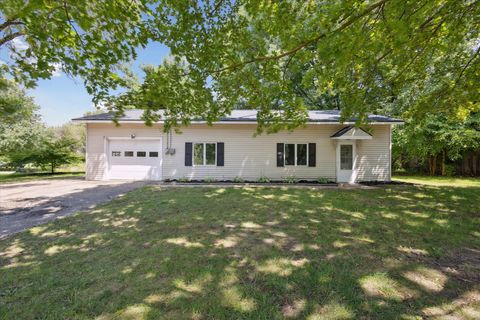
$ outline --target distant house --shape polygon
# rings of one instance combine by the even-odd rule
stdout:
[[[161,121],[151,127],[145,126],[141,118],[142,110],[127,110],[119,120],[120,127],[112,123],[113,115],[109,113],[93,115],[72,119],[76,122],[87,123],[86,178],[90,180],[111,180],[115,179],[138,180],[201,179],[232,180],[237,177],[246,180],[256,180],[264,176],[272,180],[295,179],[315,180],[325,178],[339,182],[382,181],[391,181],[391,127],[403,121],[383,116],[369,115],[369,131],[353,126],[353,122],[340,123],[340,111],[310,111],[307,125],[290,132],[284,131],[273,134],[264,134],[254,137],[256,126],[256,110],[235,110],[228,116],[210,126],[203,121],[192,121],[191,125],[181,128],[181,133],[164,133]]]

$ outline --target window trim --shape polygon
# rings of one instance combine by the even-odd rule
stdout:
[[[308,157],[309,153],[309,143],[292,143],[284,142],[283,154],[284,166],[287,167],[308,167],[309,165]],[[298,145],[306,145],[306,163],[304,164],[298,164]],[[286,147],[287,145],[291,145],[293,144],[294,146],[294,163],[293,165],[289,164],[287,164],[286,159],[286,155],[287,155],[286,151]]]
[[[217,166],[217,156],[218,152],[217,147],[217,142],[192,142],[192,166],[197,167],[212,167]],[[209,144],[213,144],[215,147],[215,156],[214,163],[212,164],[207,164],[206,161],[206,145]],[[195,164],[195,145],[198,144],[203,144],[203,164]]]

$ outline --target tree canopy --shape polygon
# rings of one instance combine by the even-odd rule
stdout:
[[[306,121],[306,110],[324,101],[341,109],[345,118],[355,116],[365,122],[367,113],[377,111],[417,118],[438,110],[448,114],[464,114],[479,108],[480,5],[478,0],[397,0],[273,1],[269,0],[143,1],[64,1],[60,4],[52,1],[28,2],[9,0],[3,2],[3,21],[0,25],[0,46],[9,43],[9,38],[22,35],[30,47],[17,56],[13,70],[28,78],[48,77],[58,63],[67,72],[84,77],[88,88],[97,101],[107,99],[111,89],[127,84],[116,67],[119,62],[134,59],[136,48],[152,41],[161,42],[170,48],[172,56],[159,67],[147,69],[144,84],[110,100],[110,107],[120,111],[128,104],[147,110],[145,117],[147,122],[155,119],[154,110],[166,109],[167,128],[199,116],[212,121],[239,105],[259,109],[259,128],[294,128]]]
[[[413,159],[417,160],[426,165],[430,174],[436,174],[437,170],[437,162],[441,162],[441,173],[445,175],[445,164],[446,160],[453,161],[457,160],[469,152],[480,150],[480,112],[472,112],[463,119],[448,117],[445,113],[431,114],[425,116],[422,120],[408,122],[403,126],[395,128],[393,135],[394,146],[393,151],[393,161],[400,160],[404,162]]]

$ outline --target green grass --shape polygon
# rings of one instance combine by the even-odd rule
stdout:
[[[480,187],[480,178],[453,177],[431,176],[405,176],[400,175],[391,177],[393,180],[417,184],[429,185],[434,186],[444,186],[467,187]]]
[[[0,242],[0,318],[11,319],[275,319],[288,318],[327,319],[407,319],[437,317],[477,318],[480,312],[480,186],[391,186],[355,190],[278,188],[166,188],[151,186],[139,189],[87,213],[82,213],[35,228]]]
[[[52,174],[48,172],[32,173],[3,172],[0,171],[0,184],[9,183],[22,182],[35,180],[50,179],[68,178],[75,177],[80,177],[84,176],[84,172],[59,172]]]

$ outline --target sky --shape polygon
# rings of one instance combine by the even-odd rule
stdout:
[[[40,107],[40,113],[44,122],[50,126],[58,126],[68,122],[73,118],[82,116],[86,111],[94,111],[95,109],[90,96],[84,87],[82,79],[78,78],[72,79],[61,73],[55,73],[51,79],[47,80],[39,80],[36,88],[28,90],[29,95],[34,97],[35,101]],[[140,65],[147,64],[159,65],[169,54],[169,49],[164,45],[157,43],[151,43],[144,49],[137,50],[138,57],[133,63],[133,68],[141,78]]]

